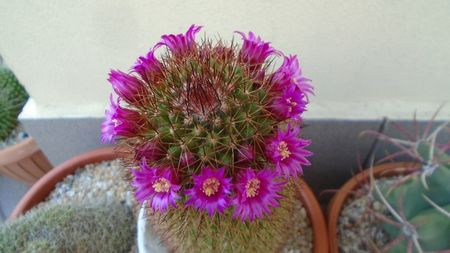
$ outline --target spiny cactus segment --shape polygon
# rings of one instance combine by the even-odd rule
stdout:
[[[450,249],[450,157],[449,153],[450,145],[448,138],[450,130],[447,122],[438,126],[431,133],[431,121],[426,128],[423,135],[418,135],[412,138],[409,134],[409,139],[403,140],[380,135],[381,139],[386,140],[398,147],[400,151],[390,156],[405,155],[409,156],[411,160],[417,163],[418,167],[411,173],[401,178],[392,186],[374,184],[377,196],[384,204],[389,212],[389,217],[379,214],[383,221],[385,230],[393,240],[384,251],[392,253],[399,252],[443,252]],[[448,143],[439,143],[438,135]]]
[[[20,83],[17,79],[14,74],[3,62],[0,55],[0,141],[6,139],[16,127],[18,123],[17,119],[27,101],[29,96],[24,87]]]

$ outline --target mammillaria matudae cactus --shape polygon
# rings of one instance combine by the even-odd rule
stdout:
[[[111,105],[106,111],[106,118],[102,125],[102,138],[104,142],[118,141],[121,146],[129,150],[132,183],[138,200],[148,204],[153,215],[149,218],[163,228],[161,233],[164,240],[174,241],[180,251],[220,251],[241,252],[278,250],[284,236],[283,232],[288,223],[294,195],[293,181],[302,173],[302,166],[311,164],[307,159],[312,153],[305,149],[311,141],[299,138],[302,116],[313,90],[309,79],[303,77],[296,56],[285,56],[259,37],[250,32],[246,34],[239,32],[243,40],[243,45],[205,39],[199,43],[194,38],[202,27],[192,25],[185,34],[165,35],[147,55],[140,57],[129,73],[113,70],[108,77],[118,98],[110,97]],[[272,61],[277,57],[284,59],[280,67],[275,68]],[[155,52],[158,48],[162,51],[158,57]]]
[[[448,133],[448,122],[438,126],[435,131],[428,135],[431,128],[431,121],[422,136],[407,135],[407,140],[394,139],[381,134],[381,138],[389,141],[400,148],[399,152],[390,156],[407,155],[420,165],[411,173],[401,178],[393,185],[374,185],[378,197],[384,204],[389,212],[388,216],[381,214],[376,215],[383,221],[385,230],[393,240],[387,245],[383,252],[448,252],[450,247],[450,157],[448,153],[450,142],[443,144],[436,141],[438,134],[443,131]]]
[[[8,137],[17,125],[18,121],[17,119],[27,101],[29,96],[24,87],[20,83],[17,79],[14,74],[3,62],[3,61],[0,55],[0,141]]]

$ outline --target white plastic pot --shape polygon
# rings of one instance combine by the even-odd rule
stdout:
[[[137,241],[139,253],[168,253],[167,249],[163,246],[162,246],[160,238],[152,232],[151,226],[145,217],[147,216],[145,207],[146,203],[144,203],[141,208],[139,214],[137,224],[137,237],[138,241]]]

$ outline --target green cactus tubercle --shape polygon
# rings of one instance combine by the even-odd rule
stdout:
[[[27,101],[29,96],[24,87],[20,83],[11,70],[4,65],[0,63],[0,140],[3,140],[7,138],[18,124],[18,120],[17,119]]]

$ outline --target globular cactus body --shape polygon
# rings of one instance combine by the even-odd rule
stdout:
[[[419,165],[419,169],[401,179],[402,181],[393,186],[379,185],[382,194],[381,198],[385,200],[387,205],[393,208],[399,217],[394,223],[388,222],[384,224],[384,228],[391,238],[404,238],[390,248],[387,252],[432,252],[446,250],[450,250],[450,156],[446,153],[448,145],[436,145],[436,139],[438,132],[428,137],[419,138],[417,141],[408,143],[403,141],[391,140],[397,144],[402,143]],[[444,125],[439,127],[447,130]]]
[[[18,122],[17,119],[28,99],[29,95],[24,88],[17,79],[12,71],[3,64],[0,57],[0,141],[8,137],[17,125]]]
[[[301,114],[305,111],[312,88],[307,78],[303,77],[296,56],[283,56],[283,64],[275,71],[269,57],[283,55],[253,34],[241,34],[244,41],[242,46],[204,39],[201,43],[195,42],[195,36],[202,28],[194,25],[184,34],[162,36],[162,40],[145,56],[140,57],[130,73],[111,71],[109,80],[119,99],[111,99],[111,105],[106,112],[106,118],[102,125],[102,141],[118,140],[121,147],[127,152],[132,175],[131,179],[138,201],[147,203],[154,214],[151,219],[165,229],[159,230],[164,240],[169,241],[176,237],[181,252],[258,252],[276,249],[284,230],[289,222],[289,213],[282,210],[291,210],[295,188],[287,186],[290,178],[295,178],[302,173],[302,165],[310,165],[307,159],[312,153],[304,148],[311,142],[300,138]],[[166,47],[166,52],[156,58],[156,49]],[[245,240],[252,241],[251,247],[245,244]]]
[[[25,252],[36,253],[44,252],[49,253],[56,252],[60,253],[109,252],[130,252],[132,246],[134,242],[135,231],[135,227],[133,223],[133,216],[130,209],[119,203],[98,203],[100,204],[52,205],[43,205],[33,210],[16,220],[9,221],[0,227],[0,252],[5,253]]]

